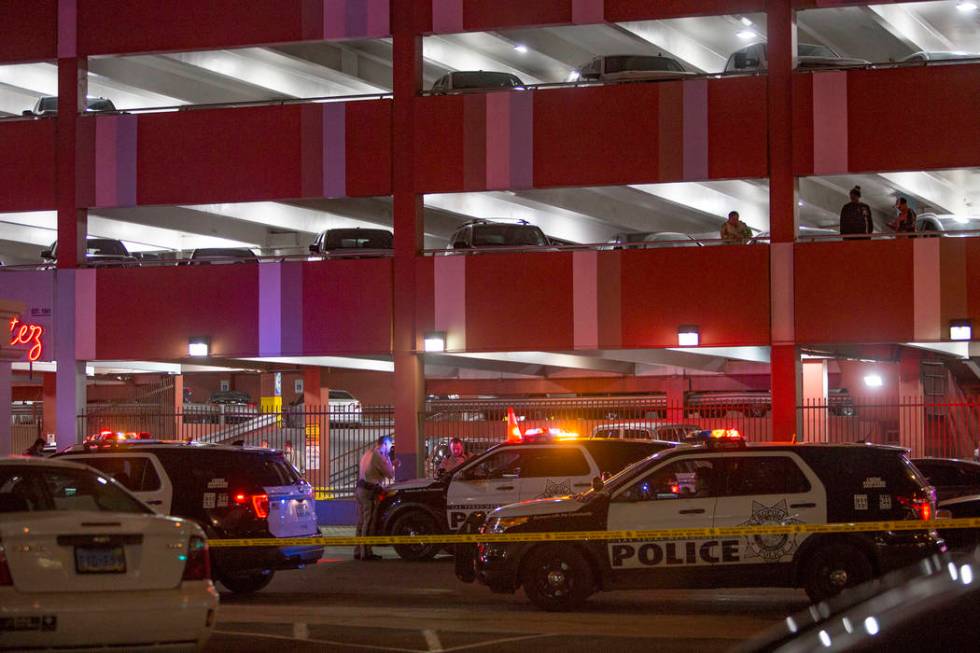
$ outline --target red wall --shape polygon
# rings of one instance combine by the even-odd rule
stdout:
[[[954,65],[847,71],[847,112],[842,118],[847,121],[847,167],[850,172],[933,169],[976,166],[980,140],[980,64]],[[795,173],[800,176],[813,174],[813,74],[797,72],[794,76],[794,147]]]
[[[656,250],[635,250],[622,252],[622,348],[657,347],[676,347],[678,325],[698,324],[702,346],[765,345],[769,344],[769,252],[767,247],[743,246],[718,246],[709,250],[702,248],[667,248]]]
[[[55,205],[55,120],[50,119],[0,122],[0,181],[0,211],[20,211],[54,209]]]
[[[950,319],[968,317],[973,320],[974,339],[978,339],[976,334],[980,331],[980,239],[976,238],[963,239],[965,272],[965,293],[966,315],[949,315]]]
[[[98,270],[96,281],[96,353],[99,360],[173,360],[187,357],[188,339],[193,336],[211,336],[211,356],[254,356],[258,350],[258,265],[216,265],[201,266]]]
[[[3,0],[0,4],[0,26],[2,33],[0,40],[0,61],[9,63],[23,61],[54,59],[57,53],[57,12],[58,0]]]
[[[303,264],[303,321],[302,328],[304,352],[309,355],[324,354],[388,353],[391,349],[392,294],[392,261],[388,259],[311,262]]]
[[[913,240],[896,240],[796,244],[795,249],[796,336],[799,343],[865,342],[906,342],[914,340],[913,303]]]

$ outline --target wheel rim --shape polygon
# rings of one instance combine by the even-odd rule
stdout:
[[[414,536],[431,534],[432,530],[428,525],[416,520],[412,520],[400,527],[395,535],[404,536]],[[425,550],[430,545],[424,544],[407,544],[403,546],[412,552],[417,554]]]
[[[567,563],[559,558],[553,558],[546,561],[539,567],[537,585],[540,592],[549,598],[560,599],[567,597],[574,586],[574,579],[571,568]]]
[[[827,578],[831,587],[838,588],[842,588],[847,585],[849,577],[847,570],[842,568],[833,568],[829,570]]]

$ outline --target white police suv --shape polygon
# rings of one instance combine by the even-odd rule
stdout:
[[[472,513],[484,515],[500,506],[520,501],[577,494],[591,487],[594,478],[617,473],[630,464],[677,444],[664,441],[635,441],[594,439],[582,440],[551,437],[546,433],[536,437],[529,431],[521,442],[505,443],[491,448],[438,479],[421,479],[398,483],[387,489],[378,509],[373,532],[380,535],[397,535],[401,536],[456,532]],[[430,559],[441,549],[441,545],[401,544],[394,547],[400,557],[411,560]]]
[[[570,497],[525,502],[499,508],[488,516],[480,532],[497,533],[648,530],[787,524],[813,524],[908,519],[930,519],[935,513],[935,493],[900,448],[859,444],[746,446],[736,433],[706,431],[706,445],[674,447],[633,465],[595,489]],[[701,539],[486,543],[457,551],[457,575],[466,582],[476,578],[495,592],[512,593],[522,586],[530,600],[545,610],[572,609],[596,591],[637,588],[765,586],[803,587],[815,601],[946,548],[935,531],[920,531],[727,537]]]

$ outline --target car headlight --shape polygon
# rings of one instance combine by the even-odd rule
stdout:
[[[486,532],[492,534],[501,534],[512,528],[522,525],[529,521],[529,516],[524,516],[520,517],[500,518],[492,519]]]

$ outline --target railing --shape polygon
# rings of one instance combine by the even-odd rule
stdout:
[[[43,419],[43,406],[40,401],[24,405],[16,405],[12,406],[11,423],[11,453],[20,454],[33,444],[36,439],[45,437]]]
[[[157,406],[130,407],[115,413],[101,412],[78,415],[78,432],[88,437],[104,431],[130,433],[135,437],[210,443],[282,449],[290,460],[316,489],[318,498],[352,497],[360,458],[379,436],[393,433],[393,410],[388,406],[321,407],[300,405],[284,407],[281,411],[263,412],[252,406],[228,404],[187,404],[182,411],[161,412]]]
[[[911,399],[905,399],[895,402],[873,402],[857,399],[846,412],[823,401],[809,402],[799,407],[802,429],[800,440],[808,442],[865,442],[896,445],[908,448],[914,457],[949,457],[973,459],[980,437],[980,404],[971,402],[927,402]]]

